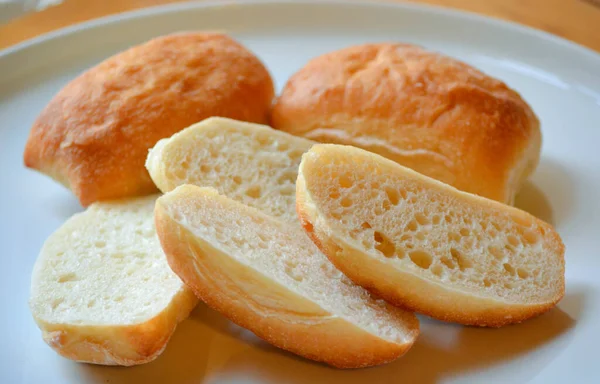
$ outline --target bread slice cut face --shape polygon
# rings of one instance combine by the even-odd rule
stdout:
[[[146,161],[146,166],[155,184],[162,192],[166,193],[183,184],[212,187],[227,196],[287,222],[299,224],[295,209],[295,184],[298,168],[303,153],[310,149],[314,142],[281,132],[264,125],[248,123],[225,118],[213,117],[191,126],[167,139],[163,139],[150,151]]]
[[[134,365],[148,362],[156,358],[163,350],[179,322],[186,318],[197,302],[193,293],[169,267],[154,229],[153,214],[156,196],[92,204],[87,210],[72,217],[47,239],[34,266],[31,285],[30,309],[46,343],[62,356],[81,362],[109,365]]]
[[[551,226],[527,213],[500,203],[460,191],[450,186],[412,171],[380,156],[354,147],[322,144],[313,146],[303,157],[297,183],[297,211],[308,234],[335,265],[356,283],[396,305],[443,320],[478,326],[499,326],[519,322],[542,313],[553,307],[564,296],[564,246],[559,236]]]
[[[418,322],[414,314],[394,307],[383,301],[372,298],[368,292],[351,282],[320,253],[310,246],[311,242],[296,225],[289,224],[221,195],[214,189],[183,185],[159,198],[156,205],[155,218],[157,231],[171,267],[204,302],[236,323],[250,330],[273,345],[307,358],[342,368],[356,368],[386,363],[408,351],[418,334]]]

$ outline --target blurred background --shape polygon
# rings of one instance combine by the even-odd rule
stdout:
[[[539,29],[560,36],[600,52],[600,0],[412,0],[411,2],[442,6],[481,14],[515,22]],[[80,22],[100,17],[141,8],[183,1],[181,0],[0,0],[0,49],[4,48],[45,33]],[[400,0],[382,0],[395,3]],[[216,2],[222,0],[210,0]]]

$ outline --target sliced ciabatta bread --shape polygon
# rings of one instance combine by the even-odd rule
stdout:
[[[146,161],[146,166],[154,182],[162,192],[167,192],[180,185],[187,184],[213,187],[226,196],[259,209],[266,213],[290,222],[299,223],[295,211],[295,183],[302,154],[315,143],[262,125],[242,122],[225,118],[213,117],[191,126],[167,139],[160,140],[150,152]]]
[[[153,213],[156,196],[144,198],[92,204],[85,212],[74,215],[47,239],[33,268],[30,299],[30,308],[46,342],[61,355],[76,361],[109,365],[134,365],[151,361],[162,352],[178,323],[186,318],[197,302],[193,293],[169,267],[155,232],[153,221]]]
[[[204,302],[236,323],[248,329],[274,345],[307,358],[343,368],[356,368],[385,363],[397,358],[408,350],[418,335],[418,321],[414,315],[372,297],[363,289],[355,285],[331,264],[326,257],[309,246],[310,242],[297,226],[282,222],[255,209],[218,194],[217,190],[189,185],[183,185],[157,199],[155,214],[157,232],[171,267]]]
[[[564,295],[564,246],[559,236],[551,226],[520,210],[464,192],[410,170],[380,156],[352,147],[333,145],[316,145],[303,156],[297,183],[297,209],[306,231],[335,265],[355,282],[395,304],[443,320],[479,326],[498,326],[521,321],[544,312],[553,307]]]

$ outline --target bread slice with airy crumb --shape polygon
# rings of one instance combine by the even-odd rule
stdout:
[[[307,358],[342,368],[357,368],[381,364],[394,360],[410,348],[418,334],[418,321],[414,315],[372,297],[363,289],[355,285],[331,264],[323,254],[314,251],[310,241],[296,225],[289,224],[221,195],[214,189],[183,185],[159,198],[155,210],[155,220],[158,235],[171,267],[204,302],[236,323],[250,330],[273,345]]]
[[[92,204],[87,210],[72,217],[47,239],[34,266],[29,304],[32,314],[42,333],[44,341],[62,356],[76,361],[107,365],[135,365],[152,361],[162,352],[179,322],[186,318],[197,302],[193,293],[169,267],[154,229],[153,213],[156,196],[142,198]]]
[[[352,147],[335,145],[316,145],[302,157],[297,184],[297,211],[308,234],[335,265],[356,283],[379,295],[391,303],[443,320],[469,325],[496,326],[520,322],[551,309],[564,296],[564,246],[559,236],[551,226],[520,210],[474,195],[466,193],[422,175],[375,154]]]
[[[146,161],[146,166],[153,181],[160,190],[165,193],[183,184],[213,187],[226,196],[286,221],[299,224],[295,211],[295,182],[302,155],[312,146],[314,142],[275,130],[267,126],[218,117],[212,117],[191,126],[167,139],[162,139],[150,151]]]

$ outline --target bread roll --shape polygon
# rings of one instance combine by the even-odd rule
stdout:
[[[408,169],[380,156],[354,147],[322,144],[313,146],[302,158],[297,184],[297,210],[308,234],[335,265],[356,283],[396,305],[440,319],[468,325],[497,326],[519,322],[549,310],[563,297],[565,284],[564,247],[560,237],[551,226],[525,212],[497,202],[464,192]]]
[[[536,168],[540,153],[541,137],[538,119],[524,100],[513,90],[500,81],[490,77],[468,65],[448,57],[406,44],[381,43],[361,45],[335,51],[313,59],[289,79],[272,111],[271,123],[274,128],[317,141],[351,145],[376,153],[462,190],[512,205],[516,193],[525,178]]]
[[[353,284],[321,254],[314,251],[309,240],[296,225],[291,225],[219,194],[214,189],[183,185],[166,194],[157,200],[155,217],[158,235],[171,267],[204,302],[236,323],[276,346],[310,359],[323,362],[339,368],[357,368],[387,363],[404,354],[414,342],[419,332],[419,323],[414,315],[372,297],[363,289]]]
[[[59,354],[74,361],[106,365],[135,365],[150,362],[161,354],[179,322],[186,319],[198,300],[193,293],[170,268],[157,238],[153,220],[154,205],[157,195],[139,198],[92,204],[85,212],[74,215],[46,240],[33,269],[29,302],[32,314],[41,331],[44,341]]]
[[[224,116],[252,122],[266,122],[274,93],[273,84],[267,69],[251,52],[228,36],[214,33],[181,33],[157,38],[146,43],[129,49],[110,58],[84,73],[65,86],[47,105],[34,123],[25,148],[24,159],[25,165],[46,174],[70,188],[84,207],[96,201],[153,193],[156,189],[143,165],[148,151],[159,139],[169,136],[195,122],[211,116]]]

